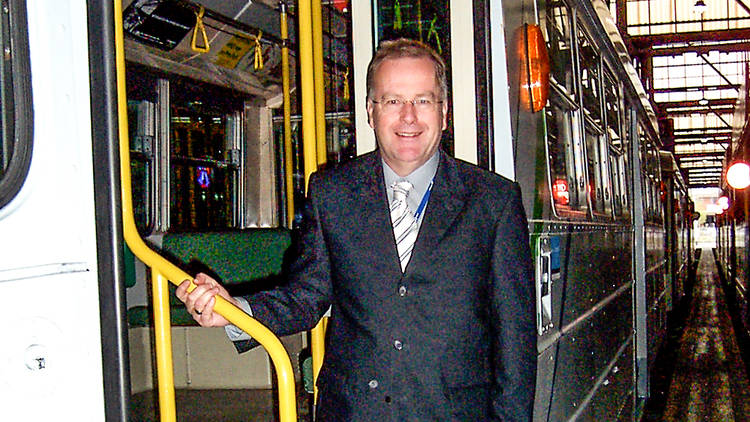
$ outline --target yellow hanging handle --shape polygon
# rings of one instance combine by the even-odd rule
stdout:
[[[430,26],[428,31],[427,42],[429,42],[431,38],[435,38],[436,45],[438,53],[442,55],[442,49],[440,41],[439,33],[438,33],[436,24],[437,20],[436,14],[431,21]]]
[[[263,61],[262,48],[260,41],[263,33],[259,29],[259,34],[255,38],[254,62],[254,69],[257,70],[263,69],[264,65]]]
[[[192,36],[191,43],[191,47],[193,51],[202,53],[206,53],[210,51],[210,47],[205,28],[203,22],[203,17],[205,10],[202,5],[197,13],[196,11],[196,22]],[[196,41],[199,31],[202,38],[202,42],[203,46],[198,46]]]
[[[393,28],[394,30],[398,30],[402,29],[402,19],[401,6],[399,0],[396,0],[394,4],[394,17]]]
[[[348,66],[343,76],[344,80],[343,81],[343,99],[347,102],[350,98],[350,92],[348,79],[349,77],[349,73],[350,71]]]

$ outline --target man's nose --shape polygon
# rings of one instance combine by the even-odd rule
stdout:
[[[400,116],[403,121],[408,122],[412,122],[417,120],[416,107],[414,100],[407,100],[402,103],[400,112]]]

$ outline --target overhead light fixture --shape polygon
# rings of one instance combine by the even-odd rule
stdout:
[[[736,161],[729,166],[726,173],[726,178],[729,185],[735,189],[743,189],[750,186],[750,167],[745,161]]]
[[[704,0],[696,0],[696,1],[694,5],[694,11],[699,14],[703,13],[707,10],[707,6]]]
[[[698,101],[698,104],[702,106],[708,105],[709,101],[707,99],[703,98],[702,99]],[[699,0],[697,1],[701,1],[703,0]]]
[[[717,205],[723,209],[723,210],[727,210],[729,207],[729,199],[727,196],[723,195],[718,199],[717,204]]]

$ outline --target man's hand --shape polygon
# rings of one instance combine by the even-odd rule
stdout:
[[[198,273],[193,281],[196,286],[191,292],[187,291],[190,284],[190,280],[186,280],[181,283],[176,290],[176,294],[177,298],[184,302],[188,311],[199,324],[204,327],[222,327],[228,325],[229,321],[217,313],[213,312],[217,294],[236,306],[238,306],[238,302],[230,296],[226,289],[215,280],[207,275],[202,273]]]

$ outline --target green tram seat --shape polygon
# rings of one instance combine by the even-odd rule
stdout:
[[[170,233],[164,235],[160,252],[174,263],[193,275],[199,272],[205,272],[220,281],[234,295],[250,293],[266,289],[278,284],[284,257],[291,243],[291,235],[289,229],[250,229],[241,231],[193,233]],[[174,295],[175,286],[170,284],[171,321],[173,326],[186,326],[197,325],[182,303]],[[152,325],[150,310],[143,305],[128,309],[128,325],[132,327]]]

